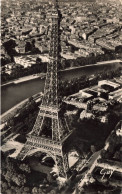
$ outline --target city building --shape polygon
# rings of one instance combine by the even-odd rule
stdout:
[[[109,99],[113,99],[117,101],[120,101],[118,100],[122,99],[122,89],[117,89],[119,90],[116,90],[112,92],[109,93]]]
[[[120,87],[120,84],[107,80],[102,80],[98,82],[98,86],[102,87],[103,85],[107,85],[113,87],[111,88],[116,89]]]
[[[47,54],[39,54],[41,55],[37,54],[35,55],[29,55],[15,56],[14,59],[15,63],[18,64],[22,65],[24,68],[30,67],[34,64],[36,64],[36,59],[39,58],[40,58],[42,62],[49,62],[49,55]]]
[[[80,118],[81,120],[85,118],[90,119],[94,119],[94,115],[93,114],[88,112],[85,110],[83,110],[80,114]]]

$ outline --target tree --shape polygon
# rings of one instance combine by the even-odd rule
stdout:
[[[41,65],[42,63],[42,62],[41,58],[37,57],[36,62],[36,64]]]
[[[28,101],[29,101],[29,103],[33,102],[34,100],[35,99],[31,96]]]
[[[122,45],[118,46],[116,46],[115,51],[117,53],[122,53]]]
[[[121,160],[121,155],[119,151],[116,151],[114,155],[114,158],[118,160]]]
[[[66,67],[66,60],[64,58],[61,62],[61,69],[63,69],[63,71]]]
[[[6,193],[7,194],[15,194],[16,193],[13,189],[9,189],[5,191]]]
[[[24,187],[24,192],[30,193],[30,191],[29,187]]]
[[[113,128],[112,127],[114,128],[117,123],[118,121],[119,123],[119,118],[117,114],[114,112],[110,112],[112,113],[108,114],[108,118],[109,128]]]
[[[6,50],[8,55],[12,56],[17,53],[15,51],[14,49],[17,44],[16,43],[14,40],[10,39],[10,40],[4,43],[3,46],[4,46]]]
[[[5,192],[8,188],[8,184],[6,182],[2,181],[1,184],[3,192],[4,190]]]
[[[31,172],[30,168],[28,164],[22,163],[24,164],[20,164],[19,167],[22,171],[29,173]]]
[[[93,145],[91,145],[91,152],[94,153],[96,152],[96,147]]]
[[[32,193],[34,194],[38,193],[38,187],[34,187],[32,190]]]
[[[25,48],[25,52],[31,51],[32,50],[32,46],[30,42],[26,42]]]
[[[50,193],[51,194],[56,194],[57,192],[55,190],[51,190]]]

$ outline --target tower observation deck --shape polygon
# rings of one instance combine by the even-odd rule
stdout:
[[[53,6],[51,17],[52,21],[52,30],[51,32],[50,51],[49,53],[50,61],[47,67],[46,79],[45,81],[44,94],[38,115],[35,122],[34,126],[32,130],[27,136],[27,140],[24,146],[18,156],[18,159],[24,160],[25,157],[30,155],[35,152],[39,151],[51,155],[54,160],[59,172],[59,176],[66,177],[67,177],[67,173],[69,169],[67,153],[66,154],[63,150],[64,143],[67,138],[71,133],[70,132],[65,118],[63,114],[62,107],[62,101],[59,94],[59,84],[58,71],[60,64],[60,38],[59,34],[60,18],[61,17],[58,8],[58,4],[56,0],[55,0]]]

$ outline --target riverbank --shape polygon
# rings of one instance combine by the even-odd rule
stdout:
[[[7,120],[11,118],[17,114],[17,110],[21,109],[26,103],[27,103],[28,99],[26,99],[24,100],[13,107],[1,115],[1,124],[2,124],[7,121]]]
[[[46,73],[40,73],[38,74],[31,75],[23,77],[22,77],[6,83],[1,85],[1,87],[6,86],[12,84],[16,84],[28,81],[39,78],[43,79],[44,77],[45,79]],[[115,63],[122,63],[122,60],[120,59],[116,59],[118,60],[112,60],[108,61],[98,62],[95,64],[91,64],[83,66],[74,67],[70,67],[63,70],[60,70],[60,72],[62,72],[78,69],[82,69],[86,67],[90,67],[97,66],[105,65]]]
[[[89,67],[98,66],[110,64],[115,63],[122,63],[122,60],[120,60],[116,59],[118,60],[114,60],[108,61],[98,62],[95,64],[91,64],[83,66],[73,67],[68,68],[63,70],[59,70],[62,72],[68,71],[71,70],[75,69],[73,70],[77,69],[81,69],[85,67]]]
[[[0,120],[1,118],[1,124],[2,124],[6,122],[7,122],[7,120],[11,118],[17,114],[17,110],[18,111],[23,107],[25,106],[28,101],[29,98],[26,99],[14,106],[10,109],[1,115]],[[38,102],[38,99],[42,96],[42,92],[40,92],[38,93],[34,95],[33,94],[33,98],[36,102],[36,99]]]
[[[13,84],[16,84],[28,81],[39,78],[43,79],[44,78],[46,74],[44,73],[38,73],[40,74],[36,74],[23,77],[17,79],[6,83],[1,85],[1,87],[6,86]]]
[[[3,87],[1,87],[1,102],[2,100],[1,107],[1,114],[5,113],[7,111],[19,103],[28,98],[40,92],[42,92],[44,91],[44,87],[45,79],[41,79],[40,77],[35,79],[34,79],[23,82],[17,84],[13,84]],[[105,64],[104,66],[101,61],[100,63],[102,64],[99,65],[88,65],[86,66],[73,68],[72,70],[70,69],[61,72],[60,75],[60,79],[64,81],[67,80],[71,81],[70,80],[81,77],[83,75],[90,76],[94,74],[97,74],[104,71],[106,72],[111,70],[115,70],[122,66],[121,64],[121,60],[119,60],[114,61],[109,62],[111,63],[105,62],[103,63]]]
[[[30,80],[35,79],[40,77],[41,79],[45,77],[45,73],[40,73],[42,74],[37,75],[39,74],[35,75],[32,75],[21,78],[20,78],[13,82],[16,84]]]

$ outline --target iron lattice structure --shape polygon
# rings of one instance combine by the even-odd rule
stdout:
[[[64,116],[62,112],[61,102],[61,98],[59,101],[58,89],[59,85],[58,72],[60,61],[59,53],[60,54],[59,28],[60,24],[60,15],[58,9],[57,3],[55,1],[53,8],[51,17],[52,19],[52,30],[51,35],[50,52],[49,54],[50,58],[50,62],[47,67],[46,82],[45,80],[44,94],[38,115],[34,126],[31,132],[28,134],[26,143],[25,144],[18,156],[18,160],[19,159],[23,160],[26,156],[31,154],[34,150],[37,151],[41,151],[50,155],[51,155],[55,162],[59,170],[59,175],[65,177],[67,176],[67,172],[69,168],[68,163],[68,158],[66,153],[64,153],[62,148],[67,137],[70,135],[67,123]],[[49,118],[50,120],[50,126],[51,136],[50,138],[44,137],[43,136],[43,131],[45,123]]]

